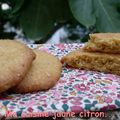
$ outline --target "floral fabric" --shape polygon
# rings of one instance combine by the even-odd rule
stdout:
[[[102,110],[114,110],[120,108],[120,76],[118,76],[111,74],[106,74],[94,71],[87,71],[78,69],[74,69],[69,67],[63,67],[62,73],[60,79],[54,87],[47,91],[43,92],[32,93],[24,94],[7,94],[1,95],[0,100],[0,115],[4,116],[7,111],[15,112],[17,113],[17,117],[21,117],[22,112],[23,113],[42,112],[61,112],[65,111],[74,112],[78,112],[88,110],[97,111]],[[83,46],[82,44],[44,44],[42,45],[29,45],[29,47],[36,48],[43,51],[53,54],[60,59],[61,57],[65,55],[71,51],[79,48]]]

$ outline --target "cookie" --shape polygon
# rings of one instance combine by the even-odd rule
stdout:
[[[85,45],[83,49],[90,52],[96,52],[111,53],[120,53],[120,33],[98,33],[94,34],[90,34],[90,39]]]
[[[86,70],[101,71],[99,72],[110,73],[120,75],[120,54],[109,54],[103,53],[93,52],[95,53],[91,52],[87,52],[81,49],[74,51],[68,54],[61,59],[61,62],[64,63],[65,63],[70,66],[74,68],[77,68]]]
[[[13,89],[14,92],[19,93],[23,93],[34,92],[42,90],[47,90],[55,85],[58,80],[59,80],[61,73],[62,65],[58,59],[54,56],[48,53],[38,50],[34,50],[35,54],[36,54],[36,58],[33,63],[30,70],[29,71],[21,83]]]
[[[33,60],[34,60],[35,56],[34,52],[25,45],[21,43],[14,40],[0,40],[0,93],[1,93],[7,90],[12,87],[17,85],[25,76],[27,72],[30,67]]]

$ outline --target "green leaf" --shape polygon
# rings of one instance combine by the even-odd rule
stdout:
[[[53,30],[55,22],[63,21],[69,19],[68,14],[69,13],[71,13],[68,10],[68,5],[66,1],[64,0],[46,0],[48,1],[42,0],[27,0],[26,6],[25,4],[24,7],[20,17],[20,25],[23,29],[23,30],[28,38],[36,40],[40,40],[40,39],[45,37]]]
[[[93,108],[93,105],[91,104],[85,104],[85,110],[90,110],[92,106]]]
[[[120,32],[120,13],[118,11],[118,7],[120,7],[120,0],[69,0],[70,7],[75,18],[82,24],[87,27],[89,27],[93,25],[95,25],[97,29],[98,32]]]
[[[85,103],[89,103],[91,102],[87,99],[85,99],[84,101]]]
[[[57,110],[56,106],[53,104],[51,104],[52,109]]]
[[[5,101],[4,100],[3,105],[7,106],[9,103],[9,101]]]
[[[20,24],[23,29],[23,30],[28,38],[34,39],[37,40],[41,39],[41,37],[46,36],[50,31],[53,28],[54,24],[54,20],[53,22],[52,17],[50,13],[49,14],[49,9],[43,0],[30,0],[26,3],[29,3],[25,6],[27,7],[24,7],[23,11],[20,17]]]
[[[95,19],[96,21],[94,14],[94,13],[93,9],[94,11],[93,6],[93,0],[68,0],[69,2],[70,7],[74,17],[82,24],[87,27],[91,27],[90,26],[95,24]]]
[[[17,116],[20,117],[22,113],[22,111],[17,111]]]
[[[120,101],[116,100],[115,99],[115,103],[119,108],[120,106]]]
[[[94,0],[94,6],[96,13],[95,12],[96,18],[96,26],[99,32],[120,32],[120,14],[117,10],[117,4],[120,4],[120,0]]]
[[[14,14],[18,12],[21,8],[24,3],[24,0],[13,0],[11,1],[13,4],[12,14]]]
[[[65,113],[68,109],[69,108],[67,104],[63,104],[62,107],[64,109]]]
[[[37,107],[40,111],[44,111],[43,107],[39,106]]]

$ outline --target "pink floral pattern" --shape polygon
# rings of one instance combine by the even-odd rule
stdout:
[[[62,73],[60,79],[54,87],[47,91],[43,92],[32,93],[24,94],[7,94],[1,95],[0,100],[0,104],[1,104],[9,111],[16,112],[18,117],[20,117],[22,113],[37,112],[54,112],[69,111],[78,112],[86,110],[113,110],[119,108],[120,108],[120,76],[115,75],[111,74],[106,74],[94,71],[87,71],[78,69],[74,69],[69,67],[63,67]],[[37,45],[28,45],[33,48],[35,48],[34,47],[40,50],[53,54],[60,59],[61,57],[66,55],[68,53],[83,46],[83,44],[45,44],[38,47]],[[0,114],[4,114],[1,111],[0,112]]]
[[[72,87],[78,91],[80,91],[84,92],[90,90],[90,87],[84,84],[76,84]]]

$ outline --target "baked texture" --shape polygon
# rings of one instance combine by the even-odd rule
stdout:
[[[83,49],[90,52],[97,52],[112,53],[120,53],[120,33],[97,33],[93,34],[90,34],[90,39],[85,45]]]
[[[25,45],[21,43],[14,40],[0,40],[0,93],[4,92],[10,88],[18,84],[25,76],[30,67],[33,60],[34,60],[35,56],[34,52]]]
[[[36,59],[34,60],[32,65],[29,71],[21,83],[12,90],[17,93],[21,93],[36,92],[42,90],[46,90],[54,86],[59,79],[61,74],[62,66],[62,65],[59,60],[60,59],[58,59],[54,56],[48,53],[38,50],[34,50],[34,51],[36,55]]]
[[[96,53],[91,52],[87,52],[81,49],[74,51],[68,54],[61,59],[62,64],[63,63],[67,63],[66,64],[72,67],[77,68],[88,70],[100,71],[101,72],[110,73],[120,75],[120,55],[118,54],[110,54],[102,53],[94,52]]]

